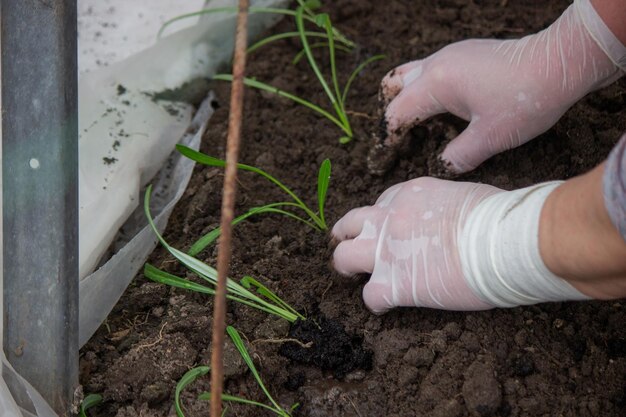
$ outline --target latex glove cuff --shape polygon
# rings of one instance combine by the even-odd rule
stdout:
[[[481,300],[496,307],[512,307],[552,301],[579,300],[590,299],[564,280],[553,274],[545,265],[540,255],[539,246],[539,221],[542,208],[547,196],[563,182],[549,182],[518,190],[496,194],[486,198],[473,210],[463,228],[459,241],[459,251],[463,273],[468,285]]]

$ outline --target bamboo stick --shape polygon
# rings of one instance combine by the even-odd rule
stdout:
[[[218,275],[218,283],[215,297],[213,321],[211,369],[211,417],[221,417],[222,410],[223,370],[223,356],[226,310],[226,278],[228,274],[231,255],[231,248],[232,230],[231,223],[234,217],[234,208],[237,184],[237,167],[240,144],[244,86],[243,81],[245,72],[247,37],[247,27],[249,0],[239,0],[239,9],[237,19],[232,82],[225,174],[221,212],[221,234],[219,240],[217,265]]]

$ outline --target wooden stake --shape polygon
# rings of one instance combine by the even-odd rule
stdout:
[[[211,372],[211,417],[221,417],[222,409],[223,371],[223,356],[226,310],[226,283],[231,255],[232,221],[234,217],[234,208],[237,184],[237,167],[240,142],[244,87],[243,80],[245,71],[247,40],[247,27],[249,0],[239,0],[239,9],[237,19],[230,108],[225,175],[221,213],[221,232],[219,240],[217,265],[218,275],[218,282],[214,305],[212,343]]]

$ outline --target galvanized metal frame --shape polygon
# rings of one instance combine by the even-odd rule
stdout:
[[[77,37],[76,0],[2,0],[0,4],[2,103],[2,143],[4,352],[12,366],[34,386],[61,416],[69,415],[74,392],[78,384],[78,149],[77,114]]]

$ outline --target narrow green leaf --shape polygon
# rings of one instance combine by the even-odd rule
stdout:
[[[161,27],[157,35],[157,39],[161,38],[166,28],[178,21],[194,17],[211,14],[222,13],[227,13],[236,14],[238,11],[238,7],[220,7],[216,8],[204,9],[194,12],[183,14],[175,17],[165,22]],[[249,8],[249,14],[277,14],[287,16],[295,16],[296,14],[295,10],[276,8],[270,8],[254,7],[255,6]],[[351,48],[355,46],[355,44],[344,36],[339,31],[334,30],[336,38],[345,45]],[[309,8],[306,8],[307,14],[304,19],[312,23],[316,23],[314,19],[315,15]]]
[[[272,291],[264,285],[252,277],[248,276],[244,276],[240,281],[241,285],[248,289],[255,288],[258,293],[267,298],[275,303],[297,315],[300,319],[305,320],[306,318],[299,313]]]
[[[319,0],[308,0],[304,3],[304,7],[308,8],[310,10],[315,10],[320,8],[321,6],[321,1]]]
[[[252,87],[275,94],[289,99],[318,113],[329,120],[348,133],[340,120],[335,117],[327,111],[320,107],[306,100],[280,89],[265,83],[250,78],[244,77],[244,84],[247,86]],[[218,74],[212,77],[217,80],[229,81],[232,82],[232,75],[228,74]]]
[[[247,53],[251,53],[260,48],[272,42],[293,37],[298,37],[300,36],[299,32],[285,32],[275,35],[269,36],[260,40],[251,46],[247,49]],[[320,32],[307,32],[306,35],[312,37],[327,38],[327,34]],[[348,47],[343,46],[344,49]]]
[[[329,16],[327,14],[323,19],[319,20],[324,24],[328,38],[329,52],[331,71],[331,77],[336,96],[337,103],[334,103],[335,110],[338,117],[342,123],[348,136],[352,138],[352,131],[350,123],[345,111],[345,108],[339,85],[336,67],[335,40],[334,41],[333,27]]]
[[[161,270],[150,264],[146,263],[144,267],[144,276],[149,279],[155,282],[174,287],[211,295],[215,295],[215,290],[211,288],[201,285],[180,277],[173,275]]]
[[[292,61],[292,65],[297,65],[305,55],[305,51],[306,50],[302,49],[295,55]],[[324,48],[328,47],[328,42],[318,42],[310,45],[310,49]],[[338,44],[336,44],[335,49],[346,53],[350,53],[353,51],[349,48]]]
[[[247,212],[234,219],[231,224],[234,226],[253,215],[267,213],[279,213],[296,219],[315,229],[320,230],[318,226],[292,213],[277,209],[275,207],[289,206],[291,207],[302,208],[300,205],[288,202],[281,202],[279,203],[274,203],[264,206],[252,208]],[[221,233],[221,228],[218,227],[200,238],[193,244],[188,252],[188,255],[195,256],[211,244],[215,242]]]
[[[341,144],[345,144],[349,143],[352,139],[352,138],[347,136],[343,136],[339,138],[340,145]]]
[[[177,249],[170,246],[161,235],[158,230],[150,213],[149,203],[152,187],[148,186],[145,193],[144,204],[144,211],[150,226],[160,242],[168,251],[172,255],[182,263],[189,269],[200,277],[215,285],[217,281],[217,271],[213,268],[193,257]],[[231,299],[280,317],[281,317],[293,323],[298,317],[290,312],[268,302],[246,289],[236,282],[227,277],[227,290],[231,295]],[[232,297],[233,293],[236,297]]]
[[[201,252],[208,246],[215,242],[219,237],[221,233],[221,228],[217,227],[206,234],[196,241],[191,247],[188,252],[189,255],[194,256]],[[239,222],[236,222],[239,218],[233,220],[232,225],[235,225]]]
[[[239,352],[242,357],[246,363],[262,391],[263,391],[272,404],[276,409],[282,409],[273,398],[265,386],[242,340],[237,330],[233,326],[228,326],[226,330]]]
[[[334,107],[337,101],[329,87],[316,62],[314,57],[313,57],[304,26],[303,8],[299,7],[296,12],[296,22],[298,31],[300,34],[301,41],[307,57],[309,63],[311,67]],[[316,24],[318,23],[316,17]]]
[[[328,23],[330,22],[330,18],[328,14],[326,13],[318,13],[314,18],[315,24],[321,28],[326,28]]]
[[[204,165],[215,167],[225,167],[226,163],[225,161],[217,158],[212,157],[181,144],[177,144],[176,149],[184,156],[196,162],[200,163]]]
[[[237,164],[238,168],[242,170],[253,172],[262,176],[276,185],[293,199],[297,206],[306,212],[313,221],[321,227],[318,216],[290,189],[277,179],[268,173],[262,170],[252,166],[243,164]],[[225,161],[220,160],[209,156],[185,146],[178,144],[175,148],[183,155],[199,163],[211,166],[221,167],[225,166]]]
[[[157,38],[161,37],[165,29],[175,22],[189,18],[208,14],[225,13],[232,13],[234,14],[238,12],[238,7],[220,7],[216,8],[204,9],[194,12],[183,14],[169,20],[164,23],[157,34]],[[252,14],[259,13],[274,14],[278,14],[291,16],[295,16],[295,11],[288,9],[270,8],[249,7],[249,13]],[[313,19],[309,17],[309,19]]]
[[[350,75],[344,89],[342,96],[342,102],[345,103],[347,95],[352,84],[355,79],[362,70],[369,64],[378,60],[384,59],[387,57],[384,55],[376,55],[369,58],[363,62],[358,66],[356,68]]]
[[[187,290],[210,295],[215,295],[215,289],[204,286],[183,278],[170,274],[155,267],[147,263],[144,267],[144,276],[152,281],[166,285]],[[275,310],[270,309],[265,306],[250,300],[236,296],[229,292],[225,298],[271,314],[284,318],[290,322],[299,317],[298,312],[288,316],[284,313],[278,314]],[[294,309],[289,306],[287,313]],[[217,285],[213,282],[209,282],[213,285]],[[279,306],[275,308],[281,308]]]
[[[233,402],[260,407],[266,409],[275,413],[279,415],[283,415],[285,414],[280,412],[283,410],[277,410],[272,407],[262,403],[240,397],[222,393],[222,401]],[[211,401],[211,392],[204,392],[197,398],[200,400]]]
[[[186,146],[178,144],[176,148],[181,154],[199,163],[210,166],[219,167],[225,167],[226,161],[215,158],[202,153]],[[253,172],[264,177],[265,178],[276,185],[289,195],[294,201],[300,205],[305,206],[304,204],[290,189],[277,179],[268,173],[258,168],[252,166],[239,163],[237,165],[238,169]]]
[[[87,410],[101,403],[103,399],[102,395],[98,394],[88,394],[83,400],[81,404],[80,411],[80,417],[87,417]]]
[[[328,229],[327,228],[324,215],[324,211],[327,193],[329,185],[331,172],[331,163],[329,159],[325,159],[322,163],[319,170],[318,177],[318,194],[319,216],[324,226],[324,230]]]
[[[233,326],[229,326],[225,329],[253,375],[258,385],[272,404],[271,406],[255,401],[224,393],[221,394],[222,401],[229,402],[234,402],[263,408],[276,414],[282,417],[291,417],[289,413],[282,408],[277,403],[272,397],[262,381],[258,372],[246,347],[237,330]],[[211,401],[211,392],[204,392],[198,396],[199,400]],[[300,405],[297,403],[292,406],[290,411],[294,410]],[[178,386],[177,391],[178,394]]]
[[[183,389],[188,385],[193,382],[199,377],[207,374],[210,370],[210,366],[200,366],[190,370],[184,374],[180,381],[177,383],[175,391],[175,409],[178,417],[185,417],[180,402],[180,395]]]

